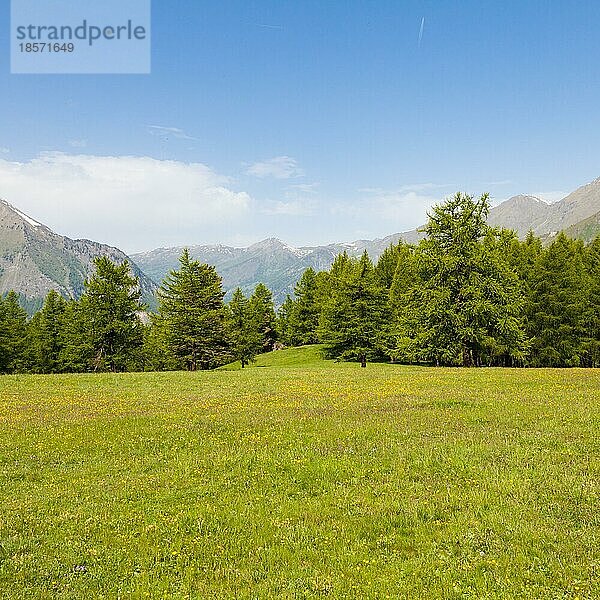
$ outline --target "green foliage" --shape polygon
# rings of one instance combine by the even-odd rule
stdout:
[[[318,343],[318,335],[317,331],[320,311],[320,307],[318,293],[317,275],[313,268],[307,268],[294,288],[294,300],[289,313],[289,318],[287,324],[289,331],[288,336],[289,344],[295,346],[313,344]]]
[[[403,260],[407,252],[410,253],[410,246],[400,240],[397,244],[392,244],[386,248],[379,258],[375,266],[375,277],[380,286],[388,290],[392,287],[399,260]]]
[[[166,337],[167,329],[162,324],[161,316],[158,314],[151,314],[149,323],[144,326],[143,339],[143,347],[140,366],[140,369],[146,371],[171,371],[181,368],[180,362],[169,346]]]
[[[512,364],[525,358],[526,343],[521,315],[523,300],[518,278],[506,259],[502,235],[487,226],[486,219],[489,206],[487,194],[476,200],[469,196],[458,193],[441,205],[434,207],[425,230],[427,236],[417,248],[409,277],[404,274],[402,284],[392,285],[397,303],[398,331],[397,356],[403,360],[432,362],[441,365]]]
[[[399,354],[397,347],[397,337],[399,317],[402,313],[403,294],[414,284],[415,275],[413,271],[414,259],[414,247],[400,242],[395,246],[390,246],[386,251],[388,257],[379,261],[374,270],[380,284],[386,289],[385,300],[385,315],[379,335],[379,344],[384,355],[395,361]]]
[[[276,325],[279,336],[282,343],[287,346],[294,346],[294,328],[291,319],[292,312],[294,308],[294,302],[288,293],[284,302],[279,308],[277,312],[277,318]]]
[[[255,331],[260,335],[260,352],[266,352],[272,351],[278,337],[276,327],[277,320],[274,307],[272,293],[264,284],[259,282],[249,300],[248,307],[249,318],[253,322]]]
[[[529,332],[533,340],[533,354],[532,365],[537,366],[580,366],[582,362],[582,343],[586,330],[586,321],[589,317],[586,310],[587,302],[587,275],[584,269],[584,251],[582,242],[570,240],[561,233],[548,248],[540,253],[536,261],[531,283],[531,299],[528,306],[528,316]]]
[[[372,360],[380,357],[379,334],[385,318],[385,291],[377,281],[372,263],[366,251],[359,260],[341,259],[334,272],[332,267],[332,274],[329,300],[324,304],[319,325],[319,338],[323,341],[325,354],[328,358],[359,360],[364,367],[367,360]]]
[[[234,293],[228,305],[227,318],[227,322],[230,338],[232,353],[235,359],[240,361],[242,368],[254,360],[257,355],[263,351],[264,338],[262,328],[262,323],[260,319],[260,314],[256,315],[252,313],[252,307],[240,288],[237,288]]]
[[[587,301],[584,316],[585,339],[582,345],[582,362],[585,366],[594,367],[600,367],[600,235],[585,249],[584,260],[585,267],[588,278],[587,282],[588,288]]]
[[[92,351],[92,370],[124,371],[134,365],[139,359],[139,351],[143,341],[143,328],[139,315],[144,308],[140,301],[139,280],[132,275],[127,260],[119,265],[114,264],[107,256],[94,258],[95,272],[90,279],[85,281],[85,290],[79,302],[81,314],[84,322]]]
[[[226,313],[223,301],[224,294],[221,279],[213,267],[191,259],[186,248],[180,259],[180,269],[171,271],[163,283],[159,291],[159,313],[156,323],[162,330],[162,335],[168,350],[179,360],[179,365],[189,370],[214,368],[224,363],[229,355],[229,346],[226,329]]]
[[[64,314],[63,327],[61,333],[60,368],[60,372],[84,372],[93,369],[93,365],[94,349],[88,327],[87,316],[79,302],[72,300],[66,303]]]
[[[293,299],[288,296],[276,315],[271,290],[259,283],[249,299],[238,289],[228,306],[224,306],[221,280],[214,267],[191,260],[186,249],[180,260],[180,269],[170,272],[159,293],[159,313],[148,314],[140,301],[139,285],[126,263],[116,266],[106,258],[96,260],[96,270],[79,301],[66,301],[53,291],[28,324],[20,307],[29,300],[12,294],[0,302],[0,371],[49,373],[97,370],[163,370],[215,368],[235,358],[244,367],[258,355],[281,347],[322,343],[325,356],[339,360],[384,360],[458,366],[600,366],[600,237],[587,246],[560,235],[547,247],[531,232],[520,242],[513,231],[490,228],[486,222],[489,207],[487,194],[478,199],[459,193],[433,209],[424,231],[427,236],[416,246],[401,242],[386,248],[374,267],[366,253],[355,259],[345,252],[337,256],[328,271],[305,270],[295,287]]]
[[[3,300],[0,296],[0,373],[10,373],[24,370],[27,345],[27,312],[20,306],[18,296],[14,291],[10,291]]]
[[[66,327],[65,316],[67,305],[66,300],[54,290],[50,290],[45,299],[42,309],[36,313],[29,323],[29,357],[30,369],[37,373],[57,373],[63,370],[62,366],[61,353],[63,353],[65,341],[64,331]]]

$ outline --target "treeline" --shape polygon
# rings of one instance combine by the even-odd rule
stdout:
[[[479,366],[600,366],[600,237],[588,246],[559,234],[547,248],[531,233],[521,242],[512,231],[490,228],[486,222],[489,207],[487,194],[478,199],[460,194],[433,208],[419,245],[400,243],[390,246],[374,265],[366,252],[359,259],[341,253],[327,272],[305,271],[295,287],[293,298],[288,297],[276,314],[270,290],[260,283],[248,299],[239,288],[225,304],[222,282],[214,268],[191,259],[186,249],[180,259],[180,266],[165,278],[158,293],[158,311],[150,315],[141,301],[138,282],[126,262],[118,266],[105,257],[95,260],[96,272],[85,284],[85,292],[79,300],[66,300],[51,290],[42,308],[29,321],[14,292],[0,300],[0,372],[32,372],[39,373],[142,370],[210,369],[237,359],[243,368],[259,354],[278,347],[322,343],[326,357],[361,362],[385,360],[417,364]]]
[[[487,225],[489,206],[487,194],[476,200],[467,195],[458,194],[432,210],[424,230],[425,238],[417,245],[400,243],[387,249],[374,266],[366,253],[358,260],[343,254],[337,257],[330,270],[323,273],[305,272],[296,288],[294,299],[288,298],[280,311],[280,329],[284,343],[297,344],[321,342],[328,357],[354,360],[389,360],[409,363],[454,366],[600,367],[600,237],[587,246],[560,234],[546,247],[531,233],[521,242],[511,230],[498,230]]]
[[[95,259],[95,274],[85,282],[85,290],[79,300],[66,300],[55,291],[49,292],[41,309],[29,321],[16,293],[10,292],[0,303],[0,372],[62,373],[66,372],[210,369],[237,359],[245,366],[259,353],[273,350],[276,342],[276,318],[271,291],[261,284],[257,285],[251,297],[247,299],[238,289],[229,303],[225,304],[221,280],[214,267],[192,260],[186,249],[180,259],[180,268],[167,276],[158,293],[159,310],[150,315],[140,298],[139,281],[132,275],[128,262],[116,265],[105,256]]]

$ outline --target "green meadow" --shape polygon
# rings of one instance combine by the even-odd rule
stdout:
[[[532,598],[600,598],[600,372],[591,370],[446,369],[377,364],[338,363],[320,360],[315,347],[263,355],[250,369],[226,368],[210,372],[100,374],[38,376],[16,375],[0,377],[0,599],[70,598],[260,598]]]

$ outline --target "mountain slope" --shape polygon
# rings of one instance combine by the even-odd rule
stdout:
[[[416,241],[420,235],[415,232],[407,232],[403,234],[397,234],[374,240],[360,240],[350,243],[342,243],[323,246],[294,248],[275,238],[269,238],[245,248],[237,248],[220,245],[190,246],[189,251],[193,258],[214,266],[223,279],[223,284],[229,295],[238,285],[248,295],[258,283],[265,283],[273,292],[276,304],[284,302],[286,294],[292,294],[294,286],[305,269],[311,267],[318,271],[328,269],[337,255],[345,251],[352,256],[359,256],[365,249],[375,261],[389,245],[397,242],[401,237],[408,241]],[[177,269],[183,247],[157,249],[149,252],[133,254],[132,258],[140,268],[156,282],[160,282],[170,270]]]
[[[105,255],[115,262],[121,262],[129,257],[114,247],[83,239],[74,240],[57,234],[44,225],[37,222],[3,200],[0,200],[0,295],[12,290],[20,294],[26,307],[31,311],[39,307],[48,291],[52,288],[65,297],[78,297],[83,290],[83,282],[93,271],[93,259],[98,256]],[[140,280],[140,285],[145,301],[154,302],[153,297],[156,286],[152,280],[144,275],[136,265],[132,263],[132,271]]]
[[[115,261],[125,260],[127,256],[118,249],[86,240],[74,240],[58,235],[5,202],[0,201],[0,294],[12,289],[20,293],[30,307],[37,307],[49,289],[55,289],[66,297],[76,297],[82,292],[84,279],[91,273],[93,257],[105,254]],[[318,271],[329,268],[336,255],[344,251],[358,257],[365,249],[375,261],[387,247],[401,239],[410,243],[416,243],[423,235],[418,229],[376,239],[307,247],[293,248],[273,237],[246,248],[236,248],[220,245],[190,246],[190,252],[193,257],[214,266],[223,278],[224,287],[229,293],[238,286],[249,294],[260,281],[272,289],[276,303],[282,303],[306,268],[311,267]],[[546,241],[562,229],[569,235],[589,241],[600,231],[600,178],[576,190],[557,203],[549,204],[533,196],[524,195],[516,196],[491,209],[489,219],[491,225],[513,229],[522,237],[531,229]],[[154,290],[170,270],[177,268],[182,247],[158,249],[133,255],[132,269],[139,278],[146,302],[152,304]]]
[[[389,245],[401,239],[410,243],[418,242],[423,234],[416,229],[374,240],[358,240],[353,242],[310,247],[293,248],[274,238],[262,241],[247,248],[236,248],[219,245],[215,246],[192,246],[188,248],[193,257],[214,266],[223,278],[224,288],[230,292],[238,285],[248,294],[258,282],[263,282],[273,290],[276,302],[282,303],[287,293],[292,293],[294,285],[304,270],[309,267],[319,270],[328,269],[335,256],[345,250],[351,255],[356,256],[367,250],[372,259],[376,260]],[[515,230],[520,237],[524,237],[530,229],[546,239],[555,232],[565,229],[573,235],[590,237],[600,216],[600,178],[579,188],[559,202],[551,205],[532,195],[521,195],[513,197],[490,210],[488,221],[491,225]],[[142,270],[157,282],[161,281],[168,271],[178,267],[178,259],[183,247],[160,249],[131,256]]]
[[[284,301],[286,293],[292,293],[294,285],[304,270],[311,266],[317,270],[327,269],[339,251],[339,247],[293,248],[274,238],[270,238],[257,243],[247,248],[236,248],[219,245],[190,246],[189,251],[193,258],[214,266],[223,279],[224,288],[229,292],[239,286],[247,293],[251,292],[258,282],[263,282],[273,291],[276,302]],[[170,270],[177,269],[179,264],[178,260],[183,248],[160,249],[145,253],[135,254],[131,256],[144,272],[153,278],[155,282],[160,282]]]
[[[598,212],[593,215],[565,229],[564,228],[564,233],[569,237],[582,240],[587,244],[589,243],[600,234],[600,212]]]
[[[497,206],[491,209],[488,218],[488,223],[495,227],[501,227],[514,230],[520,237],[524,237],[530,229],[534,228],[535,224],[546,219],[550,209],[550,205],[535,196],[525,195],[519,195],[509,199]]]
[[[546,237],[570,228],[592,217],[600,211],[600,177],[574,191],[558,202],[552,204],[548,204],[533,196],[516,196],[491,209],[488,221],[493,225],[513,229],[522,237],[531,229],[538,235]]]
[[[552,205],[548,218],[537,223],[536,222],[534,231],[541,234],[564,230],[581,222],[591,217],[600,211],[600,177],[590,183],[580,187],[560,201]]]

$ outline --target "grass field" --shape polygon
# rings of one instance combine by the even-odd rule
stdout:
[[[48,376],[6,376],[0,378],[0,598],[436,598],[600,598],[600,372],[585,370],[434,369],[373,364],[362,370],[357,365],[319,361],[314,348],[276,352],[247,369],[209,372]]]

